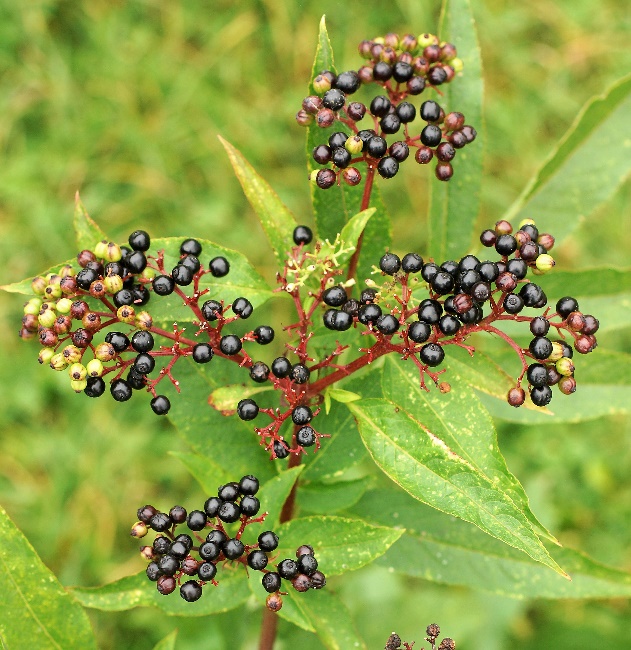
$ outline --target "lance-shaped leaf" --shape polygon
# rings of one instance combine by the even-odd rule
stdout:
[[[6,285],[0,285],[0,290],[12,293],[16,293],[32,297],[35,296],[31,286],[33,278],[39,276],[45,276],[50,273],[58,273],[61,268],[65,266],[74,264],[75,270],[79,269],[75,258],[59,264],[57,264],[44,271],[43,271],[35,276],[30,277],[21,281]]]
[[[499,449],[496,431],[490,416],[476,396],[473,389],[454,372],[449,375],[450,392],[445,394],[437,390],[426,391],[421,389],[419,383],[418,369],[412,364],[396,360],[390,356],[385,359],[382,383],[384,397],[396,404],[400,409],[410,414],[452,451],[486,477],[491,484],[503,491],[524,514],[535,529],[552,541],[557,541],[538,521],[530,509],[527,495],[518,480],[509,470]]]
[[[360,165],[360,171],[365,178],[359,186],[351,187],[342,182],[326,190],[319,189],[314,183],[311,184],[312,200],[316,225],[319,238],[333,240],[351,218],[361,210],[367,172],[364,165]],[[356,278],[361,282],[370,276],[372,266],[390,244],[391,240],[391,223],[380,195],[376,182],[372,189],[370,205],[376,209],[376,214],[366,226]],[[317,48],[308,92],[312,95],[316,94],[312,83],[316,76],[324,70],[336,71],[333,52],[326,28],[324,15],[320,23]],[[306,149],[308,173],[321,168],[312,159],[312,150],[319,144],[326,143],[332,133],[341,131],[352,135],[351,130],[341,122],[337,122],[331,127],[324,129],[314,125],[308,127]]]
[[[257,497],[260,501],[261,505],[261,512],[267,511],[269,514],[264,523],[264,528],[256,531],[257,536],[263,530],[274,530],[278,527],[281,513],[284,504],[302,471],[304,470],[304,466],[302,465],[282,472],[262,485]]]
[[[294,246],[293,237],[293,232],[297,224],[293,215],[270,186],[255,170],[239,151],[223,138],[219,136],[220,141],[226,150],[236,175],[250,204],[258,217],[281,268],[287,256],[287,252]]]
[[[79,250],[87,249],[94,250],[95,245],[102,240],[112,241],[89,215],[81,200],[78,191],[75,196],[75,208],[73,221],[76,238],[76,242]]]
[[[5,510],[0,507],[0,591],[2,598],[0,609],[0,645],[4,648],[52,648],[59,650],[74,647],[96,649],[96,644],[89,620],[79,603],[67,592],[41,560],[29,542],[11,520]]]
[[[386,399],[369,399],[347,405],[357,419],[364,443],[377,465],[393,480],[414,497],[438,509],[471,522],[487,533],[520,550],[565,576],[563,571],[551,557],[534,532],[527,518],[504,491],[451,449],[446,443],[391,401]]]
[[[364,478],[354,480],[331,483],[314,482],[300,486],[297,496],[298,506],[308,512],[318,514],[330,514],[342,511],[351,507],[359,500],[366,490],[369,482]]]
[[[631,596],[631,574],[608,567],[572,549],[555,547],[550,550],[554,559],[566,569],[572,580],[568,580],[550,571],[524,554],[486,535],[469,524],[421,504],[400,490],[387,488],[371,491],[363,497],[354,510],[367,520],[382,525],[406,527],[406,532],[377,563],[402,573],[440,583],[463,586],[515,598],[618,598]],[[388,509],[382,506],[388,502]]]
[[[430,185],[429,227],[430,232],[429,251],[438,260],[458,258],[471,246],[472,234],[479,208],[484,146],[483,119],[482,114],[483,88],[481,55],[470,0],[445,0],[442,9],[440,38],[456,45],[458,53],[464,64],[463,73],[440,89],[446,95],[438,100],[446,112],[455,111],[463,113],[467,124],[472,125],[479,134],[474,142],[459,150],[453,162],[454,174],[449,182],[439,182],[433,179]]]
[[[612,197],[631,171],[631,142],[621,136],[620,127],[631,120],[631,74],[616,83],[603,94],[590,100],[581,111],[570,128],[516,201],[507,212],[506,218],[519,222],[522,218],[534,218],[541,228],[553,233],[557,241],[561,241],[598,208]]]
[[[384,553],[401,535],[404,531],[383,527],[375,527],[360,520],[333,516],[313,516],[291,520],[281,525],[277,530],[280,539],[278,553],[280,557],[294,557],[296,548],[306,543],[313,547],[321,570],[327,575],[339,575],[365,566]]]
[[[216,578],[218,585],[207,584],[203,589],[202,597],[198,601],[191,603],[184,601],[177,592],[165,597],[157,591],[155,583],[149,581],[144,571],[121,579],[100,587],[93,588],[73,587],[70,592],[84,607],[106,611],[122,611],[140,607],[156,607],[168,615],[196,617],[228,611],[237,607],[249,598],[250,592],[245,570],[231,572],[227,571],[220,571]]]
[[[273,390],[273,386],[254,386],[246,384],[235,384],[237,385],[222,386],[213,391],[209,397],[208,402],[212,407],[226,415],[234,415],[236,412],[236,408],[240,400],[251,397],[259,393]]]
[[[154,646],[154,650],[175,650],[178,631],[174,629],[174,631],[160,641]]]
[[[376,213],[376,208],[369,208],[355,215],[345,224],[340,233],[340,239],[345,245],[345,251],[337,257],[339,264],[345,264],[351,257],[357,248],[358,242],[368,223],[371,218]]]
[[[229,482],[235,480],[234,476],[230,475],[217,463],[212,458],[193,453],[171,451],[169,454],[180,461],[197,481],[205,492],[209,495],[214,495],[219,486]]]

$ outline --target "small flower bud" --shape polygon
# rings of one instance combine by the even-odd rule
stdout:
[[[569,377],[574,373],[575,368],[572,359],[567,357],[563,357],[556,362],[555,367],[557,371],[561,375]]]
[[[330,80],[326,75],[320,74],[314,79],[313,83],[313,87],[316,93],[320,95],[331,89],[332,85]]]
[[[87,381],[88,380],[85,379],[81,380],[71,380],[70,385],[71,383],[71,387],[76,393],[80,393],[82,392],[86,389],[87,385]]]
[[[31,284],[31,288],[33,292],[37,295],[43,295],[47,284],[46,280],[42,277],[38,276],[32,280]]]
[[[135,319],[135,309],[131,306],[123,305],[117,310],[116,314],[119,321],[124,322],[128,324],[133,324]]]
[[[52,356],[50,360],[50,366],[53,370],[60,371],[64,370],[68,365],[67,361],[62,353],[57,353]]]
[[[41,364],[48,364],[51,360],[55,353],[53,348],[44,348],[39,351],[38,357],[38,362]]]
[[[131,536],[140,538],[144,537],[147,533],[148,529],[145,523],[141,521],[137,521],[132,527],[130,533]]]
[[[106,293],[112,295],[123,289],[123,282],[122,278],[118,275],[111,275],[104,278],[103,283],[104,288]]]
[[[58,272],[58,274],[60,277],[60,283],[63,278],[71,276],[75,273],[74,272],[72,265],[68,264],[66,264],[62,266]]]
[[[543,273],[544,273],[552,269],[555,265],[555,260],[549,254],[543,254],[538,256],[535,262],[536,268]]]
[[[81,350],[77,347],[73,345],[68,345],[62,350],[62,354],[67,364],[71,364],[80,361],[82,356]]]
[[[106,362],[110,361],[116,357],[116,349],[109,343],[105,342],[96,346],[94,352],[96,359],[101,362]]]
[[[456,647],[454,642],[453,639],[445,637],[441,642],[438,650],[455,650]]]
[[[66,298],[62,298],[58,300],[55,306],[56,311],[62,314],[69,314],[71,309],[72,303],[71,299]]]
[[[401,38],[400,43],[400,49],[406,52],[414,53],[418,46],[418,41],[416,37],[410,34],[406,34]]]
[[[136,326],[142,330],[146,330],[150,329],[153,325],[153,320],[151,315],[146,311],[142,311],[136,315]]]
[[[118,245],[112,242],[108,242],[106,246],[105,253],[103,257],[106,261],[111,262],[117,262],[121,260],[122,256],[122,251]]]

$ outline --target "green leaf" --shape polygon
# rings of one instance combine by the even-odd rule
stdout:
[[[282,508],[296,481],[304,469],[303,464],[296,467],[283,471],[276,477],[263,484],[258,495],[261,505],[261,511],[267,511],[270,515],[266,518],[265,525],[266,529],[276,530],[278,526]]]
[[[360,186],[350,187],[343,182],[323,191],[311,182],[312,200],[316,225],[319,238],[333,241],[351,218],[361,210],[365,181]],[[391,242],[391,223],[376,183],[372,189],[370,205],[376,209],[376,213],[366,226],[358,268],[357,279],[361,282],[370,276],[374,260],[379,258]],[[333,52],[326,28],[324,15],[320,23],[318,40],[309,89],[310,94],[316,94],[311,81],[323,70],[335,71]],[[313,161],[312,152],[314,147],[327,141],[332,132],[341,131],[351,134],[351,130],[341,122],[336,122],[332,127],[324,129],[314,125],[307,128],[306,156],[308,172],[322,168]],[[362,165],[361,173],[365,176],[366,172]]]
[[[631,141],[621,136],[620,125],[628,123],[631,118],[631,75],[627,75],[602,94],[590,100],[583,108],[570,128],[519,197],[507,212],[506,218],[518,222],[524,218],[534,218],[542,229],[552,232],[559,243],[569,235],[578,225],[612,197],[631,171]]]
[[[326,575],[339,575],[365,566],[384,553],[402,534],[403,530],[381,527],[375,527],[360,520],[331,516],[313,516],[287,521],[276,530],[280,540],[278,553],[280,557],[294,557],[296,548],[306,543],[313,547],[321,570]]]
[[[302,485],[297,494],[297,500],[299,508],[315,514],[329,514],[348,509],[358,501],[367,489],[368,481],[364,478],[355,480],[338,482],[330,484],[322,483],[313,483]]]
[[[154,646],[154,650],[175,650],[178,630],[176,629],[166,637],[160,641]]]
[[[621,352],[613,352],[599,347],[586,358],[575,358],[577,368],[575,374],[577,381],[577,393],[567,396],[553,388],[553,399],[547,408],[548,413],[554,414],[554,419],[534,409],[529,410],[511,408],[504,400],[494,400],[484,395],[480,398],[493,416],[505,420],[525,424],[538,424],[538,425],[581,422],[618,414],[625,414],[631,412],[631,355]]]
[[[209,397],[208,401],[211,406],[225,415],[234,415],[238,404],[240,400],[251,397],[259,393],[273,390],[273,386],[254,386],[246,384],[235,384],[237,385],[222,386],[213,391]]]
[[[515,598],[602,598],[629,597],[631,593],[631,575],[603,565],[576,551],[566,548],[553,547],[550,551],[554,559],[566,569],[572,580],[568,580],[550,571],[524,554],[488,536],[469,524],[423,505],[401,491],[394,489],[380,489],[367,493],[353,510],[369,521],[382,525],[406,527],[406,533],[376,563],[402,573],[440,583],[463,586]]]
[[[459,150],[453,164],[454,174],[450,182],[438,182],[433,179],[430,183],[429,234],[429,249],[436,260],[457,259],[471,247],[473,231],[480,205],[484,144],[484,129],[482,112],[483,96],[482,63],[474,19],[469,0],[445,0],[443,4],[440,29],[441,39],[451,42],[457,47],[458,53],[464,64],[463,76],[457,76],[451,83],[440,86],[445,96],[439,103],[448,111],[458,111],[464,114],[466,122],[476,128],[478,136],[474,142]]]
[[[308,618],[315,629],[316,633],[326,648],[330,650],[348,650],[356,648],[366,650],[366,645],[359,635],[352,621],[352,616],[341,600],[326,588],[319,590],[314,590],[304,593],[298,593],[291,590],[285,600],[285,604],[288,600],[294,602]]]
[[[31,284],[34,277],[45,276],[50,273],[58,273],[61,268],[68,265],[73,265],[77,266],[76,259],[72,259],[60,264],[57,264],[38,274],[18,282],[6,285],[0,285],[0,290],[12,293],[16,293],[32,297],[35,295],[32,290]]]
[[[509,470],[499,449],[496,431],[491,418],[470,387],[453,371],[449,376],[451,392],[444,394],[437,390],[424,391],[420,388],[418,370],[415,365],[396,360],[390,356],[385,360],[382,384],[384,396],[418,421],[453,452],[481,474],[497,489],[502,491],[526,517],[535,530],[553,541],[557,541],[538,521],[530,509],[527,495],[518,480]]]
[[[329,388],[327,391],[331,399],[341,403],[348,403],[359,400],[363,397],[356,392],[349,391],[342,389],[333,388]]]
[[[294,246],[293,237],[293,232],[297,224],[294,217],[267,182],[259,175],[238,150],[220,136],[218,136],[220,141],[226,150],[233,168],[247,198],[259,219],[270,244],[279,263],[282,268],[287,257],[287,253]]]
[[[144,571],[121,579],[103,586],[94,588],[74,587],[70,591],[84,607],[106,611],[122,611],[144,606],[157,608],[169,615],[175,616],[198,617],[228,611],[239,606],[249,598],[250,592],[245,571],[240,568],[234,572],[221,571],[217,577],[218,586],[209,584],[204,587],[202,597],[194,603],[185,602],[177,592],[164,597],[157,590],[155,584],[149,581]]]
[[[197,454],[208,458],[233,478],[248,474],[254,474],[263,482],[276,474],[267,452],[258,445],[259,439],[254,430],[255,423],[242,421],[236,416],[226,417],[207,404],[209,394],[221,386],[235,383],[247,374],[247,370],[226,359],[215,357],[210,363],[202,365],[193,363],[190,359],[186,359],[176,365],[174,372],[186,392],[171,400],[171,408],[168,415],[180,434]]]
[[[344,242],[346,251],[338,256],[337,259],[340,264],[343,264],[349,260],[356,249],[358,241],[365,229],[369,221],[376,211],[376,208],[369,208],[355,215],[345,224],[340,233],[340,240]]]
[[[201,305],[206,299],[213,299],[230,304],[238,297],[245,295],[255,308],[261,305],[273,296],[272,290],[243,254],[220,246],[210,241],[197,238],[203,248],[204,258],[211,259],[218,256],[224,256],[230,263],[230,274],[219,279],[208,273],[202,276],[199,285],[200,291],[209,291],[200,301]],[[174,321],[189,322],[194,318],[193,312],[183,304],[183,300],[175,292],[167,296],[161,296],[150,301],[146,308],[151,314],[155,322],[170,324]],[[180,261],[180,248],[183,238],[177,238],[160,238],[152,240],[149,254],[156,255],[158,250],[164,250],[164,266],[167,273]]]
[[[75,196],[75,208],[73,221],[76,238],[77,246],[79,250],[87,249],[94,250],[95,245],[102,240],[112,241],[89,215],[81,200],[78,191]]]
[[[542,563],[563,574],[533,531],[528,519],[506,494],[467,461],[459,456],[442,440],[424,427],[416,420],[388,399],[369,399],[347,405],[357,418],[361,435],[368,450],[376,463],[387,475],[415,498],[443,511],[471,522],[489,534],[522,551]]]
[[[11,520],[5,510],[0,506],[0,591],[2,598],[0,621],[0,644],[4,648],[30,648],[62,650],[73,647],[96,649],[96,643],[88,617],[71,595],[67,593],[54,575],[43,563],[29,542]]]
[[[184,452],[170,451],[169,454],[180,461],[197,481],[205,492],[209,495],[214,494],[219,486],[234,480],[236,478],[229,474],[211,458],[197,454]]]

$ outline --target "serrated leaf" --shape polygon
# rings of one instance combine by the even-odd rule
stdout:
[[[347,509],[354,505],[361,497],[368,487],[368,481],[364,478],[354,480],[328,484],[318,482],[301,485],[297,495],[297,500],[299,508],[315,514],[333,514]]]
[[[297,593],[291,590],[287,598],[298,605],[311,622],[319,638],[328,650],[350,650],[355,648],[366,650],[366,646],[352,621],[352,616],[341,600],[326,588],[320,590],[303,593]]]
[[[250,204],[258,217],[279,264],[282,268],[286,259],[288,251],[294,246],[293,237],[293,232],[297,224],[294,217],[267,182],[259,175],[238,150],[219,135],[220,141],[226,150],[236,175]]]
[[[12,293],[16,293],[32,297],[35,295],[32,290],[31,285],[33,278],[40,276],[45,276],[50,273],[58,273],[61,268],[67,265],[73,265],[77,268],[76,259],[72,259],[65,262],[53,266],[40,273],[18,282],[6,285],[0,285],[0,290]]]
[[[534,532],[526,516],[503,491],[472,465],[456,453],[442,440],[392,401],[385,399],[369,399],[347,405],[358,421],[361,436],[374,461],[387,475],[415,498],[438,509],[473,523],[487,533],[520,550],[563,575],[563,571],[551,557]]]
[[[93,251],[96,244],[103,240],[112,241],[89,215],[79,196],[79,192],[76,192],[75,199],[75,208],[73,221],[77,246],[79,250],[87,249]]]
[[[459,585],[515,598],[604,598],[627,597],[631,595],[631,575],[603,565],[572,549],[555,547],[550,550],[554,559],[567,570],[573,580],[569,581],[547,569],[524,554],[488,536],[469,524],[421,504],[400,490],[392,489],[379,489],[366,494],[353,510],[372,523],[391,526],[398,525],[406,528],[406,533],[376,563],[405,574],[444,584]],[[388,509],[382,506],[388,502]]]
[[[414,365],[390,357],[386,357],[382,379],[383,395],[394,403],[402,410],[410,414],[452,451],[482,474],[495,487],[502,490],[526,517],[537,532],[556,542],[555,538],[538,521],[530,509],[527,495],[518,480],[509,470],[499,449],[496,431],[490,416],[477,398],[472,388],[463,381],[455,371],[449,374],[450,392],[445,394],[435,390],[425,391],[420,388],[418,370]]]
[[[154,650],[175,650],[178,631],[177,629],[171,633],[160,641],[154,646]]]
[[[203,249],[203,259],[211,259],[218,256],[224,256],[230,263],[230,273],[226,276],[218,278],[209,273],[202,276],[199,285],[200,291],[208,290],[207,294],[200,299],[200,306],[206,300],[211,299],[223,301],[229,306],[237,297],[245,296],[255,308],[266,302],[273,294],[269,286],[242,253],[220,246],[208,240],[197,238]],[[194,317],[192,310],[183,304],[183,300],[175,292],[167,296],[153,296],[146,308],[151,314],[155,322],[170,324],[175,321],[190,322]],[[150,255],[156,255],[159,250],[164,250],[164,264],[167,274],[180,261],[180,246],[184,238],[172,238],[155,238],[151,243]],[[185,293],[190,294],[185,288]]]
[[[445,97],[438,100],[446,112],[457,111],[464,114],[466,123],[476,128],[478,135],[474,142],[459,150],[453,164],[454,174],[450,182],[438,182],[433,179],[430,183],[429,234],[429,250],[436,260],[458,259],[470,248],[477,215],[479,211],[485,137],[482,112],[483,88],[481,55],[470,0],[444,0],[440,24],[441,39],[451,42],[457,47],[458,54],[464,64],[464,71],[451,82],[440,87]]]
[[[365,179],[363,183],[353,188],[342,182],[324,191],[311,183],[312,201],[317,231],[320,239],[333,241],[351,218],[361,210]],[[377,209],[374,217],[368,222],[363,239],[357,274],[360,283],[370,276],[372,264],[380,257],[391,242],[391,223],[380,195],[379,189],[375,183],[372,189],[370,205]],[[309,94],[315,94],[312,81],[322,70],[336,71],[333,52],[326,28],[325,16],[320,23],[318,41],[309,88]],[[341,122],[337,122],[331,127],[323,129],[314,125],[307,128],[306,156],[308,172],[321,168],[313,162],[312,153],[314,147],[327,141],[332,132],[342,131],[351,135],[351,130]],[[365,177],[366,171],[362,166],[361,172]]]
[[[216,579],[219,585],[208,584],[204,587],[202,596],[198,601],[191,603],[184,601],[177,592],[164,596],[157,591],[155,583],[149,581],[144,571],[121,579],[103,586],[94,588],[72,587],[71,592],[84,607],[106,611],[123,611],[140,607],[155,607],[170,616],[198,617],[228,611],[237,607],[249,598],[250,592],[245,570],[219,572]]]
[[[62,650],[72,647],[96,649],[96,642],[87,615],[71,595],[67,593],[57,579],[41,560],[29,542],[12,521],[4,509],[0,507],[0,591],[2,598],[0,621],[0,643],[3,648],[34,648]]]
[[[215,494],[218,486],[229,482],[235,480],[235,477],[227,474],[222,467],[207,456],[191,453],[171,451],[168,453],[179,460],[187,469],[209,496]]]
[[[339,575],[365,566],[384,553],[401,535],[403,531],[390,528],[372,526],[360,520],[333,516],[313,516],[287,521],[276,530],[280,539],[278,551],[279,557],[294,557],[296,548],[306,543],[313,547],[319,564],[319,569],[326,575]]]
[[[254,431],[255,423],[242,421],[236,416],[225,417],[207,403],[209,394],[220,386],[235,383],[247,374],[247,370],[226,359],[215,357],[210,363],[202,365],[193,363],[186,359],[176,365],[174,372],[186,392],[171,399],[171,408],[168,415],[180,434],[197,454],[210,458],[213,463],[219,466],[234,479],[252,473],[264,482],[276,474],[267,452],[259,446],[259,440]]]
[[[540,227],[553,233],[558,242],[562,241],[600,206],[612,197],[631,171],[631,140],[621,137],[620,125],[628,123],[631,118],[631,75],[626,75],[601,95],[593,98],[587,102],[569,129],[515,202],[509,209],[505,218],[518,222],[524,218],[534,218]]]
[[[259,393],[273,390],[273,386],[254,386],[246,384],[235,384],[237,385],[222,386],[213,391],[209,397],[208,402],[212,407],[226,415],[234,415],[238,404],[240,400],[251,397]]]
[[[262,486],[258,495],[261,505],[261,511],[267,511],[271,514],[266,518],[264,526],[268,529],[274,530],[278,527],[282,508],[294,485],[304,468],[303,464],[296,467],[283,471],[277,476],[269,480]]]

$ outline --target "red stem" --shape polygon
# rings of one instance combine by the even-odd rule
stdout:
[[[365,186],[360,207],[361,212],[369,207],[371,194],[375,175],[375,168],[369,165],[368,167]],[[347,278],[352,279],[356,274],[358,262],[363,240],[364,232],[363,230],[358,240],[356,248],[350,260]]]

